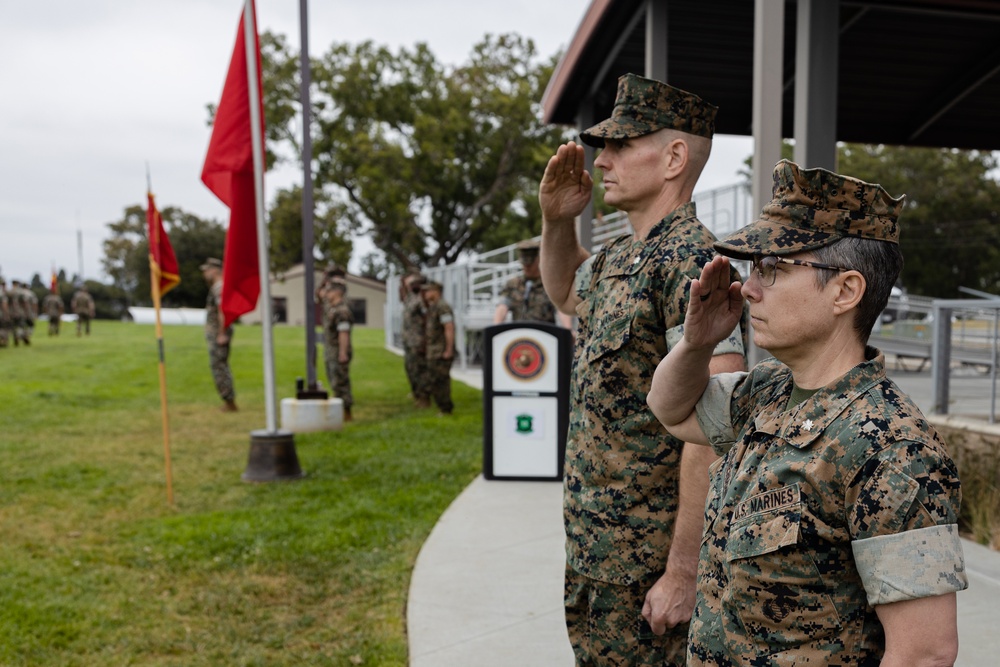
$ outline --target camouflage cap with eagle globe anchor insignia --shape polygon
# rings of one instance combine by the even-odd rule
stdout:
[[[717,107],[706,102],[696,95],[656,80],[646,78],[633,74],[627,74],[619,77],[616,99],[611,117],[580,133],[580,139],[589,146],[600,148],[605,145],[605,139],[622,139],[640,137],[662,129],[672,129],[711,139],[714,133]]]
[[[780,160],[775,167],[772,200],[762,209],[758,220],[713,244],[719,254],[738,259],[751,259],[755,256],[796,254],[826,246],[846,237],[852,236],[895,243],[899,242],[898,218],[904,204],[905,194],[895,199],[881,186],[819,168],[804,169],[789,160]]]

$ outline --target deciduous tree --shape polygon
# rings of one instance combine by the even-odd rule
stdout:
[[[207,257],[223,257],[225,230],[220,223],[213,220],[205,220],[174,206],[161,209],[164,225],[178,260],[181,283],[163,297],[163,305],[170,307],[203,307],[207,294],[207,288],[199,267]],[[149,245],[146,236],[146,212],[144,206],[135,205],[125,208],[122,219],[107,224],[111,233],[104,243],[103,269],[112,278],[112,285],[124,301],[124,309],[131,305],[151,305],[149,262]]]
[[[515,35],[486,36],[473,50],[467,64],[451,68],[438,63],[425,44],[394,52],[370,43],[332,45],[324,57],[313,65],[316,185],[355,233],[367,234],[391,264],[401,268],[452,262],[463,254],[537,234],[541,223],[534,201],[544,164],[563,138],[561,130],[541,124],[539,103],[555,62],[540,62],[532,42]],[[277,37],[264,52],[265,99],[268,124],[284,123],[284,127],[269,129],[269,137],[296,146],[289,111],[296,86],[289,82],[297,56]],[[268,71],[284,80],[267,84]]]

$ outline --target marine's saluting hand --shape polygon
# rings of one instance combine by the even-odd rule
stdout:
[[[550,158],[539,187],[539,200],[544,220],[549,222],[572,221],[581,213],[591,198],[593,183],[591,176],[584,168],[584,147],[571,141],[560,146],[555,155]]]
[[[690,288],[690,297],[684,324],[684,337],[688,344],[697,347],[713,347],[730,335],[741,318],[743,306],[742,283],[730,281],[730,260],[722,256],[717,256],[703,267],[701,277],[692,281]]]

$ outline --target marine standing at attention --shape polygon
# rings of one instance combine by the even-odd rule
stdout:
[[[634,232],[609,241],[595,256],[579,245],[574,223],[592,196],[592,179],[584,169],[584,148],[572,142],[562,145],[547,166],[538,191],[542,212],[541,272],[547,292],[560,311],[579,317],[571,394],[571,412],[565,464],[564,518],[567,537],[565,604],[567,629],[579,665],[684,665],[688,624],[694,605],[695,583],[711,452],[669,436],[647,406],[646,397],[654,368],[680,338],[689,283],[712,258],[713,235],[698,221],[691,195],[711,150],[716,108],[695,95],[654,80],[630,74],[620,78],[612,117],[581,133],[583,142],[603,149],[593,164],[603,172],[604,201],[626,212]],[[717,346],[710,364],[718,372],[745,369],[742,333],[739,329]]]
[[[238,410],[235,400],[235,392],[233,378],[229,364],[230,345],[233,333],[233,326],[224,327],[224,315],[221,309],[222,281],[222,261],[216,258],[208,258],[200,267],[209,289],[206,301],[206,315],[205,336],[209,354],[212,377],[218,393],[223,402],[220,410],[224,412],[234,412]]]

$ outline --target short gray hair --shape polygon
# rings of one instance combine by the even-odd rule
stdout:
[[[866,280],[866,289],[855,315],[854,328],[862,343],[866,344],[873,328],[886,305],[903,266],[903,256],[898,244],[886,241],[847,236],[829,245],[813,250],[812,254],[816,261],[858,271]],[[820,269],[817,277],[820,287],[824,286],[840,272]]]

